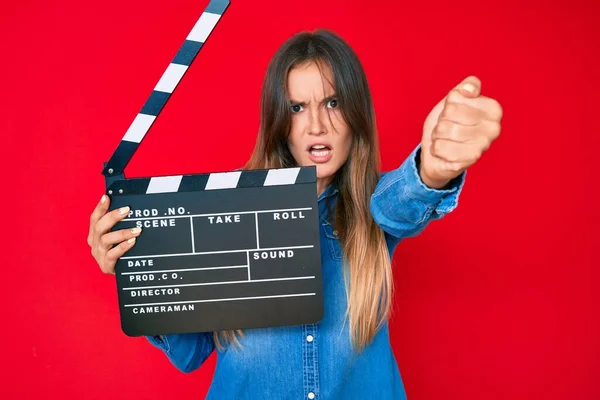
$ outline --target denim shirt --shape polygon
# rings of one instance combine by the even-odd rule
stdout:
[[[245,335],[240,341],[244,348],[227,347],[222,351],[216,348],[211,333],[164,334],[163,340],[156,336],[146,337],[152,344],[162,350],[173,365],[185,373],[196,370],[213,351],[217,351],[217,362],[207,399],[345,399],[406,399],[403,382],[391,347],[387,322],[376,334],[373,341],[359,353],[354,350],[350,339],[348,322],[344,319],[347,305],[342,266],[342,251],[336,232],[328,220],[327,203],[336,200],[338,193],[331,185],[318,197],[324,304],[324,318],[316,324],[243,330]],[[466,170],[442,190],[427,187],[421,180],[418,171],[420,143],[398,169],[383,174],[372,195],[370,209],[374,219],[385,233],[390,258],[401,239],[418,235],[430,221],[441,218],[456,207],[465,180]]]

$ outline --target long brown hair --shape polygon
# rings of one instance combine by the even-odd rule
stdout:
[[[338,170],[332,184],[340,191],[332,219],[332,224],[339,234],[344,256],[344,277],[348,305],[346,315],[349,321],[350,337],[355,348],[359,351],[369,344],[390,313],[393,284],[390,259],[383,232],[374,221],[370,212],[370,199],[379,179],[379,152],[375,118],[370,90],[361,64],[356,54],[344,40],[331,31],[321,29],[311,32],[302,32],[293,36],[280,47],[269,63],[262,89],[260,108],[261,115],[259,132],[254,150],[244,169],[283,168],[297,165],[287,145],[287,139],[291,126],[290,102],[287,91],[287,77],[292,68],[314,61],[318,66],[327,65],[331,70],[338,101],[343,116],[352,134],[352,144],[347,162]],[[234,331],[214,332],[216,346],[222,348],[221,341],[240,343]],[[238,334],[243,336],[243,332],[238,330]]]

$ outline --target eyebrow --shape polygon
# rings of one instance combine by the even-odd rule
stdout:
[[[322,100],[321,104],[329,102],[329,101],[337,98],[337,94],[335,93],[327,97]],[[305,102],[300,102],[290,99],[290,103],[293,105],[299,105],[306,106],[307,103]]]

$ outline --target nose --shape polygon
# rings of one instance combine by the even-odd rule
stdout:
[[[321,135],[326,133],[326,126],[323,120],[323,114],[321,110],[317,109],[310,110],[308,133],[312,135]]]

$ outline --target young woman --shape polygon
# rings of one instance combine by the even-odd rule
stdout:
[[[391,306],[393,285],[391,258],[398,243],[404,238],[417,235],[433,220],[441,218],[456,207],[468,166],[472,165],[499,135],[502,110],[496,101],[479,95],[481,84],[477,78],[469,77],[437,104],[425,121],[422,141],[396,170],[380,175],[378,145],[374,111],[366,77],[357,56],[339,36],[325,30],[295,34],[278,50],[268,66],[261,97],[261,125],[255,148],[245,168],[250,169],[316,165],[323,283],[325,306],[324,318],[318,324],[212,333],[176,334],[148,338],[180,371],[189,372],[198,368],[213,351],[218,351],[217,365],[208,398],[223,399],[263,398],[269,399],[402,399],[406,397],[400,373],[391,348],[387,322]],[[88,240],[95,258],[105,273],[114,273],[115,261],[134,245],[139,231],[108,231],[128,212],[108,211],[108,198],[104,196],[92,214]]]

